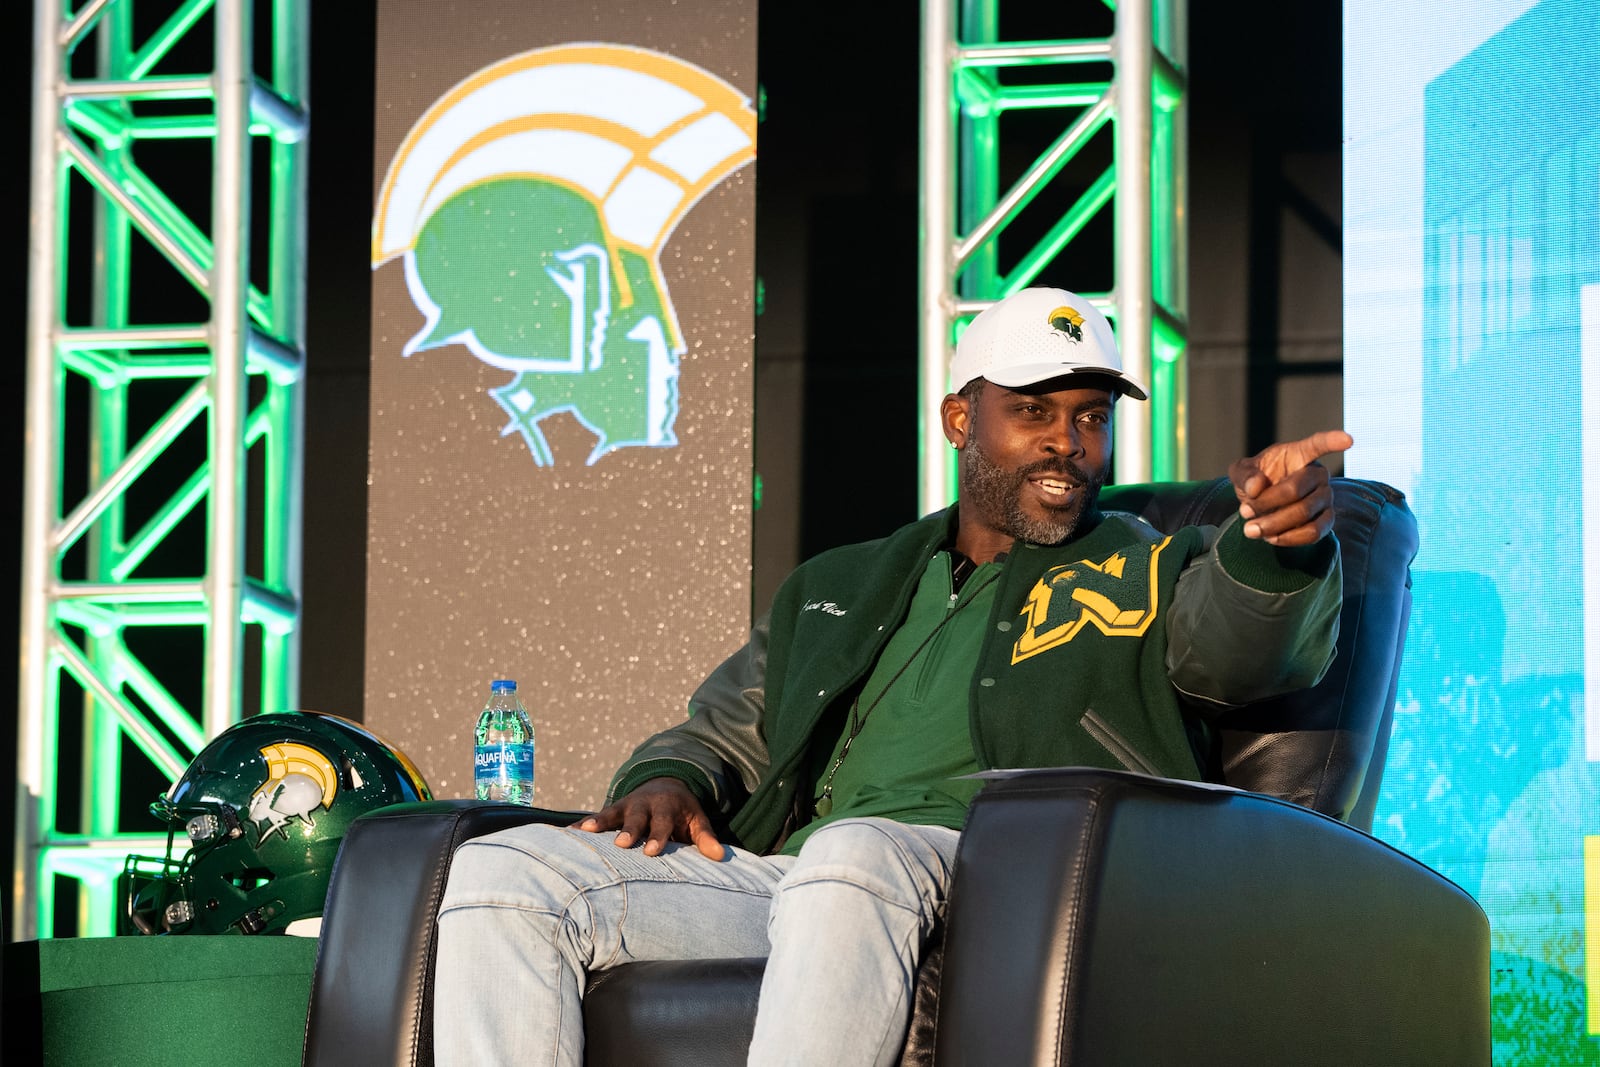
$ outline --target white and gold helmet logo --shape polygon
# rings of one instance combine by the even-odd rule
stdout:
[[[331,809],[338,790],[338,772],[331,762],[315,748],[295,742],[282,742],[264,746],[258,750],[267,763],[269,777],[252,793],[248,808],[248,816],[256,825],[258,846],[274,833],[281,833],[287,840],[291,821],[299,819],[308,831],[315,828],[314,811]]]
[[[569,411],[599,438],[587,462],[626,446],[675,446],[678,358],[686,348],[658,263],[668,238],[692,205],[755,156],[755,116],[747,97],[713,74],[669,55],[605,43],[544,48],[507,58],[470,76],[429,107],[402,143],[381,186],[373,230],[372,267],[402,258],[409,292],[427,323],[405,346],[404,355],[457,343],[514,378],[490,393],[511,418],[502,433],[520,432],[539,466],[554,462],[538,422],[557,411]]]

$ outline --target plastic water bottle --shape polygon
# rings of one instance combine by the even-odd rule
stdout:
[[[496,680],[491,683],[490,699],[480,714],[475,729],[475,795],[478,800],[506,801],[531,806],[533,802],[535,745],[533,729],[527,711],[517,695],[517,682],[509,680]]]

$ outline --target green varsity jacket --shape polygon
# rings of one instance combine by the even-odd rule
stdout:
[[[1165,537],[1137,516],[1111,512],[1091,515],[1083,534],[1059,546],[1016,545],[1006,558],[969,690],[970,728],[978,763],[985,768],[1095,766],[1191,780],[1203,777],[1183,716],[1253,701],[1316,683],[1332,660],[1341,596],[1337,546],[1331,535],[1310,549],[1282,550],[1243,537],[1236,519],[1219,528],[1191,526]],[[810,818],[817,754],[836,743],[843,711],[905,614],[930,556],[955,542],[955,508],[908,525],[884,539],[838,548],[804,563],[787,579],[746,645],[718,668],[690,699],[690,719],[643,742],[612,780],[608,802],[655,776],[683,780],[746,849],[768,853]]]

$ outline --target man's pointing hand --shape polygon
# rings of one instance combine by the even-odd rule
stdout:
[[[1237,460],[1229,467],[1229,475],[1240,503],[1240,516],[1245,520],[1244,535],[1280,547],[1308,545],[1318,541],[1331,530],[1333,522],[1332,494],[1327,472],[1317,461],[1322,456],[1347,450],[1354,444],[1352,436],[1342,430],[1320,431],[1297,441],[1273,444],[1253,457]]]

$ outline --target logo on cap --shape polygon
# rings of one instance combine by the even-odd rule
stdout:
[[[1064,334],[1070,339],[1075,342],[1081,343],[1083,339],[1082,326],[1084,319],[1076,310],[1068,306],[1061,306],[1051,311],[1046,319],[1052,328]]]

